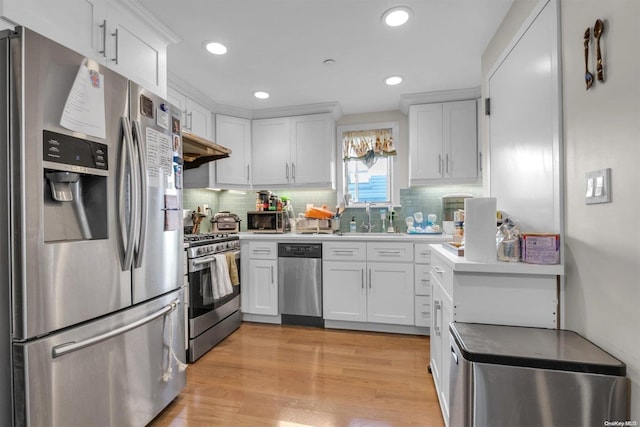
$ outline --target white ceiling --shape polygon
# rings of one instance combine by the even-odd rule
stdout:
[[[181,38],[181,42],[168,46],[168,71],[187,83],[218,104],[249,110],[286,107],[338,101],[344,114],[398,110],[401,95],[456,89],[466,89],[481,86],[481,55],[514,0],[180,0],[139,0],[141,4],[154,14]],[[392,28],[381,24],[381,14],[397,4],[410,7],[414,13],[408,23],[401,27]],[[214,56],[204,50],[203,41],[220,41],[228,47],[227,55]],[[396,74],[403,76],[405,82],[393,87],[384,85],[384,78]],[[257,100],[252,95],[255,90],[264,90],[272,93],[268,100]],[[329,57],[337,62],[331,66],[322,65]]]

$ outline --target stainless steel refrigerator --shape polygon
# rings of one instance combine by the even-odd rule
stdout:
[[[37,426],[144,425],[169,404],[186,384],[183,309],[182,221],[180,112],[165,101],[105,67],[25,28],[0,33],[0,290],[0,419],[0,425],[26,425]]]

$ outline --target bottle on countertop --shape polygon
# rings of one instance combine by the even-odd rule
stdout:
[[[357,226],[355,219],[355,217],[352,217],[349,226],[349,231],[353,233],[354,232],[356,232]]]

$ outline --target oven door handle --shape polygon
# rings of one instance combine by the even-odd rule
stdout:
[[[197,266],[215,261],[215,256],[211,255],[213,256],[209,256],[195,259],[192,261],[193,265]],[[240,251],[238,250],[233,252],[235,259],[239,259],[240,257]],[[222,254],[224,253],[219,253]]]

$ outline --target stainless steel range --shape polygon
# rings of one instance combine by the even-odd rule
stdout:
[[[185,234],[184,238],[187,245],[188,277],[187,291],[188,297],[188,362],[194,362],[239,327],[241,322],[240,303],[240,243],[238,235],[220,235],[212,234]]]

